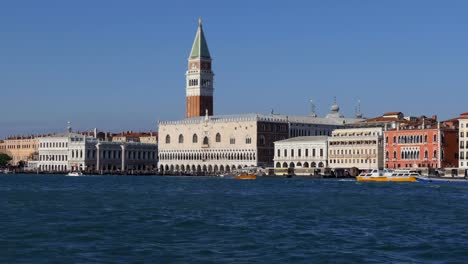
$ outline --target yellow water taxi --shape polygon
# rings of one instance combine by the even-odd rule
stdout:
[[[242,174],[238,175],[234,177],[235,179],[246,180],[254,180],[258,177],[254,174]]]
[[[416,171],[408,170],[397,170],[393,171],[389,170],[371,170],[373,171],[361,173],[356,179],[360,182],[416,182],[418,177],[421,175]]]

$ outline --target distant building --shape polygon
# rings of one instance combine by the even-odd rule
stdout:
[[[18,166],[23,161],[25,165],[29,161],[37,159],[38,149],[38,141],[37,137],[33,136],[16,136],[12,137],[9,137],[2,141],[0,141],[0,152],[8,155],[13,158],[9,163],[14,166]]]
[[[285,120],[272,117],[252,114],[248,115],[218,116],[208,116],[176,121],[159,122],[159,135],[161,139],[159,145],[159,170],[165,173],[219,173],[228,172],[246,167],[255,166],[267,167],[272,165],[274,153],[274,142],[288,137],[288,126]]]
[[[286,175],[290,174],[301,175],[314,175],[322,172],[327,167],[327,156],[328,158],[327,144],[328,136],[307,136],[303,137],[297,137],[274,142],[275,150],[274,162],[275,166],[275,174],[280,175]]]
[[[45,137],[39,138],[39,161],[37,165],[38,170],[44,172],[57,172],[82,171],[92,173],[106,173],[127,172],[132,170],[139,171],[156,171],[157,167],[157,144],[133,142],[116,142],[102,141],[93,137],[72,132],[70,126],[66,133],[53,135]]]
[[[423,117],[400,125],[396,128],[385,131],[384,135],[385,139],[385,155],[386,167],[394,169],[403,168],[419,168],[434,169],[452,167],[458,166],[458,126],[457,122],[438,122],[436,117],[428,118]]]
[[[112,142],[133,142],[148,143],[157,144],[158,140],[157,133],[151,132],[138,132],[129,131],[120,133],[114,134],[112,134]]]
[[[350,169],[355,168],[361,171],[373,169],[381,169],[384,167],[383,150],[383,128],[379,127],[369,128],[358,128],[338,129],[333,132],[331,137],[328,140],[328,163],[330,168],[340,175],[350,171]]]
[[[437,116],[432,116],[430,119],[424,116],[418,117],[410,116],[406,116],[401,112],[388,112],[383,115],[378,117],[376,117],[367,119],[347,125],[349,127],[382,127],[388,129],[388,130],[395,129],[401,125],[417,122],[419,120],[425,119],[428,120],[433,119],[431,120],[437,119]]]
[[[468,176],[468,113],[462,113],[458,119],[459,121],[459,168],[464,172],[462,173],[464,176]]]

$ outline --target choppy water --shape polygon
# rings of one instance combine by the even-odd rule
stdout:
[[[202,177],[137,177],[111,176],[81,177],[0,175],[0,263],[7,263],[394,263],[468,263],[468,186],[381,183],[365,184],[349,181],[270,178],[248,181]]]

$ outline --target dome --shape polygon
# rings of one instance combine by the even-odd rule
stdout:
[[[338,104],[337,103],[336,97],[334,97],[334,101],[333,104],[330,109],[332,113],[336,113],[339,112],[340,109]]]
[[[336,101],[331,107],[331,112],[339,112],[340,108],[339,107],[337,103],[336,105]]]

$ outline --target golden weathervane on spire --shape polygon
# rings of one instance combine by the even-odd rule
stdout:
[[[202,24],[202,18],[200,17],[199,16],[198,21],[199,26],[203,25]]]

